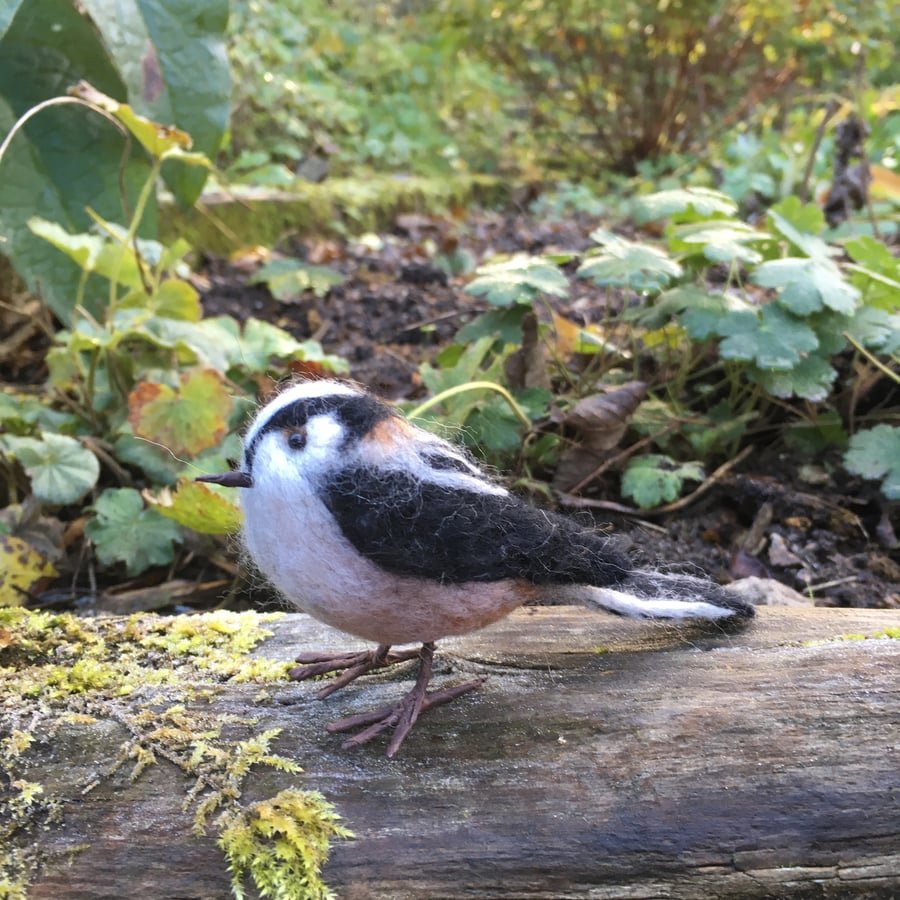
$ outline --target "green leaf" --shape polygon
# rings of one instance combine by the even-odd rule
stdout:
[[[175,483],[184,468],[183,462],[175,457],[165,448],[129,433],[118,435],[113,445],[114,456],[120,463],[127,464],[141,470],[155,485],[171,485]]]
[[[199,296],[195,288],[187,282],[177,278],[169,278],[161,283],[159,287],[150,297],[142,289],[134,292],[119,300],[119,309],[139,308],[152,312],[155,316],[187,322],[196,323],[200,321],[202,314],[202,309]]]
[[[80,268],[89,273],[95,273],[111,281],[116,276],[117,283],[132,288],[139,288],[142,284],[139,270],[133,247],[127,245],[123,246],[99,235],[83,233],[71,234],[59,225],[38,217],[32,217],[27,224],[32,233],[42,238],[71,258]]]
[[[788,197],[780,204],[770,209],[767,214],[773,229],[804,255],[816,259],[827,259],[837,254],[838,250],[830,247],[826,242],[817,236],[824,226],[824,218],[820,210],[812,205],[804,205],[795,197]]]
[[[64,505],[78,502],[96,483],[99,476],[99,464],[96,456],[71,437],[48,432],[44,434],[40,440],[31,438],[6,438],[8,446],[31,480],[32,491],[36,499],[49,504]]]
[[[658,454],[650,454],[632,459],[622,477],[621,486],[621,495],[632,498],[640,508],[652,508],[664,502],[674,501],[679,495],[686,480],[702,480],[704,476],[703,468],[699,462],[679,463],[667,456]]]
[[[466,344],[471,343],[485,336],[491,336],[505,345],[513,344],[518,345],[522,340],[522,326],[524,318],[532,312],[528,307],[522,304],[506,308],[491,309],[477,317],[462,327],[457,333],[454,340],[458,344]]]
[[[787,197],[769,209],[769,214],[781,234],[793,242],[793,236],[801,234],[801,242],[795,243],[797,247],[802,249],[802,237],[812,237],[821,233],[825,227],[826,223],[823,212],[814,204],[805,204],[797,197],[793,195]],[[811,252],[807,255],[816,255]]]
[[[467,345],[452,345],[444,350],[437,358],[440,368],[436,368],[427,362],[420,365],[420,373],[424,383],[431,393],[437,395],[450,388],[459,386],[474,381],[485,380],[485,371],[484,364],[495,342],[494,335],[486,335]],[[471,407],[478,402],[478,394],[474,392],[463,392],[445,402],[458,409],[463,403],[466,407],[465,415],[456,421],[460,425]]]
[[[152,157],[160,159],[175,151],[189,149],[192,144],[191,137],[179,129],[156,122],[138,114],[127,104],[117,101],[96,89],[87,82],[81,82],[70,90],[72,94],[104,110],[120,121]],[[85,0],[87,6],[91,0]]]
[[[522,446],[522,424],[505,401],[494,395],[496,399],[484,400],[472,410],[465,423],[465,428],[471,438],[470,442],[483,449],[505,452],[515,451]]]
[[[2,38],[24,0],[3,0],[0,3],[0,40]]]
[[[750,373],[752,380],[760,384],[772,396],[783,398],[798,397],[814,402],[822,402],[830,395],[837,373],[826,358],[815,353],[804,358],[787,371],[758,370]]]
[[[279,358],[286,361],[295,360],[318,363],[334,372],[347,372],[347,363],[342,358],[325,353],[319,342],[312,340],[298,342],[287,332],[267,322],[254,318],[249,318],[244,325],[243,332],[239,345],[239,358],[232,360],[232,365],[241,366],[252,372],[264,372],[271,367],[273,358]]]
[[[577,272],[578,276],[589,278],[599,285],[608,286],[628,287],[638,292],[662,290],[671,280],[682,275],[682,268],[663,251],[646,244],[632,242],[599,228],[590,237],[604,248],[595,252],[582,263]]]
[[[77,420],[74,415],[57,411],[52,409],[33,396],[0,392],[0,423],[5,431],[21,434],[32,431],[36,426],[43,430],[57,432],[75,429]]]
[[[192,480],[181,480],[176,492],[165,491],[154,497],[145,495],[149,503],[163,515],[183,526],[203,534],[233,534],[240,530],[242,519],[241,509],[232,490],[196,482]]]
[[[137,436],[160,443],[176,456],[195,456],[203,450],[216,446],[226,434],[232,401],[222,376],[214,370],[195,369],[181,375],[179,391],[164,384],[149,382],[140,382],[129,396],[129,411],[128,420]]]
[[[864,293],[864,301],[867,306],[873,306],[892,313],[900,307],[900,259],[896,258],[884,244],[871,237],[865,236],[846,241],[845,250],[857,264],[848,267],[853,274],[852,283]]]
[[[506,306],[516,303],[529,304],[542,293],[567,298],[569,291],[568,281],[557,265],[541,257],[535,257],[519,254],[503,261],[490,263],[477,269],[475,278],[465,288],[466,292],[483,297],[493,306]]]
[[[819,343],[814,331],[805,324],[775,304],[767,304],[759,313],[743,311],[733,313],[717,323],[716,330],[723,339],[720,345],[720,353],[723,358],[753,361],[762,369],[791,370],[806,354],[815,350]]]
[[[846,325],[846,332],[858,342],[875,352],[887,354],[893,354],[900,351],[900,313],[890,314],[884,310],[863,305]]]
[[[900,262],[883,243],[870,236],[861,236],[845,241],[844,248],[849,256],[856,262],[875,272],[885,275],[896,280],[900,280]]]
[[[900,427],[883,424],[857,433],[851,437],[849,447],[844,456],[844,466],[850,472],[869,479],[883,478],[881,490],[889,500],[900,500]]]
[[[767,243],[772,241],[771,235],[758,231],[750,226],[736,220],[712,220],[679,226],[672,233],[669,240],[669,246],[672,252],[692,256],[702,254],[703,258],[711,262],[724,263],[736,262],[751,265],[761,262],[763,258],[762,254],[746,245],[756,243]]]
[[[751,304],[735,294],[716,293],[696,284],[686,284],[677,286],[661,293],[644,306],[624,310],[621,317],[626,321],[634,321],[649,329],[659,329],[674,317],[684,314],[683,324],[694,339],[704,339],[712,329],[708,327],[699,334],[693,333],[688,325],[688,318],[694,313],[705,311],[711,314],[711,320],[716,323],[719,318],[737,309],[752,309]]]
[[[42,110],[15,136],[0,166],[0,233],[7,237],[2,249],[32,291],[42,297],[64,324],[70,321],[82,269],[27,230],[26,222],[36,215],[74,233],[86,231],[92,223],[85,209],[89,206],[108,219],[123,219],[118,176],[124,147],[123,137],[107,120],[82,106],[71,104]],[[71,0],[30,0],[20,5],[0,44],[0,134],[7,134],[15,120],[36,104],[60,93],[65,87],[85,78],[105,93],[121,97],[125,89],[90,21]],[[128,162],[122,177],[131,209],[150,170],[144,153],[135,153]],[[91,279],[87,286],[88,308],[97,315],[98,307],[90,301],[92,296],[106,297],[104,285]],[[155,204],[151,202],[142,226],[145,234],[155,229]],[[133,59],[138,68],[147,47]],[[111,19],[121,29],[117,12]]]
[[[136,113],[164,125],[173,125],[187,132],[193,140],[193,149],[212,159],[218,151],[228,124],[231,87],[229,66],[225,51],[225,33],[229,12],[229,0],[102,0],[83,0],[82,4],[92,19],[127,88],[127,98]],[[178,161],[164,165],[163,176],[167,185],[183,206],[194,204],[207,176],[205,169],[189,168]],[[109,90],[88,77],[95,86],[114,97],[124,99],[121,93]]]
[[[152,508],[146,510],[139,492],[129,488],[105,490],[92,507],[96,515],[85,524],[85,534],[94,544],[96,555],[102,564],[111,565],[120,562],[125,564],[129,576],[137,575],[154,565],[168,565],[174,558],[174,543],[180,541],[179,526]]]
[[[344,283],[345,277],[333,269],[323,266],[309,265],[298,259],[277,259],[266,264],[247,281],[252,284],[265,283],[276,300],[283,301],[294,301],[307,290],[311,290],[318,297],[324,297],[333,286]]]
[[[741,312],[757,315],[757,307],[735,294],[719,294],[706,292],[706,297],[701,301],[693,304],[683,312],[680,321],[690,337],[695,340],[706,340],[713,336],[721,336],[721,329],[728,318],[736,313]]]
[[[676,221],[695,221],[699,218],[707,219],[717,215],[734,216],[738,208],[734,200],[722,192],[702,187],[689,187],[678,189],[660,191],[637,199],[635,220],[639,225],[651,221],[655,221],[671,217]]]
[[[819,256],[810,259],[796,257],[767,261],[756,268],[752,274],[752,281],[763,287],[780,289],[779,302],[796,315],[808,315],[825,307],[847,315],[854,313],[860,295],[858,290],[846,281],[837,265],[830,258]]]

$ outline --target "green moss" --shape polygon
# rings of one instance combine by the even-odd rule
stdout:
[[[394,221],[397,215],[406,212],[437,214],[451,208],[476,204],[489,206],[501,203],[509,193],[509,182],[486,176],[461,175],[442,178],[406,177],[378,174],[367,178],[335,179],[319,184],[300,182],[289,191],[234,187],[226,194],[204,194],[195,207],[183,211],[173,202],[165,205],[160,220],[163,241],[168,244],[176,237],[184,237],[196,250],[225,255],[238,248],[258,244],[272,247],[288,235],[323,234],[358,234],[368,231],[378,231]]]
[[[341,826],[330,805],[317,793],[284,790],[271,799],[255,803],[243,810],[227,816],[218,842],[228,859],[234,896],[240,900],[244,897],[243,881],[247,874],[251,877],[261,897],[279,900],[296,900],[300,898],[324,898],[332,896],[318,874],[327,859],[331,840],[336,837],[352,837],[351,833]]]
[[[803,642],[803,646],[813,647],[831,643],[847,641],[862,641],[874,639],[900,639],[900,627],[887,627],[873,634],[853,633],[847,633],[827,639],[813,640]]]
[[[233,681],[267,684],[285,679],[289,662],[245,656],[270,634],[265,625],[280,616],[225,612],[165,618],[148,615],[92,619],[7,608],[0,609],[0,899],[25,897],[28,882],[45,862],[38,834],[57,819],[68,798],[47,796],[44,786],[21,777],[36,733],[46,745],[63,726],[113,720],[130,734],[107,776],[128,765],[132,779],[163,758],[194,779],[184,798],[184,809],[194,813],[194,832],[237,835],[237,823],[267,821],[268,806],[240,804],[244,781],[254,767],[265,766],[288,772],[301,772],[299,764],[270,750],[279,730],[270,730],[241,739],[223,737],[224,726],[249,730],[253,722],[223,714],[215,705],[216,684]],[[272,828],[269,865],[247,870],[256,880],[258,868],[271,896],[308,896],[290,891],[305,878],[314,896],[325,896],[318,869],[327,854],[327,838],[346,835],[332,810],[319,795],[296,791],[278,807],[282,816],[299,815],[286,834]],[[223,844],[232,873],[244,870]],[[264,825],[254,830],[256,843],[265,842]]]

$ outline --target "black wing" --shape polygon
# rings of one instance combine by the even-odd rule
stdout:
[[[609,540],[560,515],[540,510],[512,496],[454,489],[418,479],[404,472],[355,469],[332,479],[326,487],[325,501],[346,536],[359,552],[388,571],[454,583],[518,578],[538,584],[571,583],[609,585],[621,581],[631,568],[627,557],[610,546]]]

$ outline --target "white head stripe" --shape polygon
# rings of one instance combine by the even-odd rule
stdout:
[[[362,394],[360,390],[350,385],[331,380],[304,381],[293,385],[282,391],[262,409],[243,438],[245,446],[249,446],[256,434],[274,414],[300,399],[309,399],[327,396],[350,396]],[[265,416],[260,414],[265,411]]]

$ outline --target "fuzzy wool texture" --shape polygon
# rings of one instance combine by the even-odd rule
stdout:
[[[626,616],[717,619],[752,616],[752,608],[710,581],[689,576],[634,570],[628,558],[606,538],[564,516],[537,509],[493,482],[461,449],[418,428],[365,391],[340,382],[317,381],[293,385],[260,411],[245,437],[243,468],[253,486],[242,489],[247,550],[258,567],[293,604],[340,630],[382,644],[425,642],[482,628],[527,601],[578,602]]]

